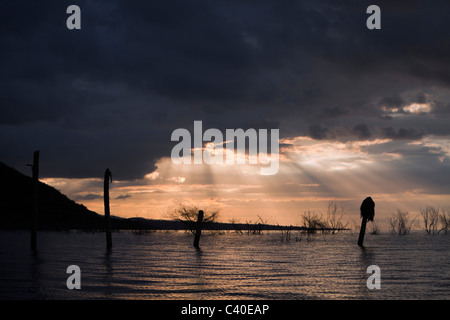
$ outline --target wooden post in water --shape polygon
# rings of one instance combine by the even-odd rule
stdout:
[[[39,151],[35,151],[33,158],[33,164],[31,165],[32,169],[32,184],[33,182],[32,191],[32,205],[31,226],[31,246],[32,250],[37,250],[37,232],[38,210],[38,203],[39,175]]]
[[[367,222],[367,219],[363,217],[362,219],[360,231],[358,240],[358,244],[359,246],[363,246],[363,244],[365,233],[366,226]]]
[[[201,209],[198,214],[198,217],[196,226],[196,230],[194,240],[194,247],[198,249],[199,247],[199,242],[201,234],[203,221],[204,212]]]
[[[358,240],[358,244],[359,246],[363,246],[363,244],[365,232],[367,221],[373,221],[375,212],[374,207],[375,209],[375,204],[371,197],[368,197],[363,200],[360,209],[362,220],[360,232]]]
[[[107,250],[111,249],[112,245],[111,226],[110,214],[109,197],[109,183],[112,182],[112,176],[110,171],[108,168],[105,170],[104,179],[104,208],[105,216],[106,234],[106,238]]]

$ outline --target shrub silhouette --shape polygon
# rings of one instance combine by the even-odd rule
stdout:
[[[197,221],[198,219],[198,215],[200,210],[197,206],[180,203],[176,206],[170,209],[169,210],[169,215],[173,220],[178,221],[183,223],[192,234],[195,234]],[[206,228],[208,223],[217,222],[219,211],[213,211],[207,212],[209,211],[204,210],[203,223]]]
[[[397,209],[396,213],[392,214],[388,218],[392,231],[394,234],[405,235],[409,233],[411,228],[414,221],[409,219],[409,213],[406,211],[402,211],[399,209]]]

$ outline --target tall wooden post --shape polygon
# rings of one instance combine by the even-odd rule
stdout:
[[[198,249],[199,248],[199,244],[202,228],[204,212],[201,209],[198,214],[198,217],[196,226],[196,230],[194,240],[194,247]]]
[[[32,207],[31,228],[31,246],[32,250],[37,250],[37,232],[38,210],[38,200],[39,178],[39,151],[35,151],[33,158],[33,164],[31,165],[32,169],[32,184],[33,182],[32,191]]]
[[[364,216],[362,219],[362,221],[359,236],[358,240],[358,244],[359,246],[363,246],[363,244],[365,233],[366,226],[367,222],[367,220]]]
[[[110,249],[112,246],[111,225],[110,215],[109,196],[109,183],[112,182],[112,176],[110,171],[108,168],[105,170],[104,179],[104,209],[105,215],[106,235],[106,239],[107,249]]]

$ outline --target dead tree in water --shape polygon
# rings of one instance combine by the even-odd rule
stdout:
[[[179,203],[172,207],[168,209],[168,216],[172,219],[176,221],[180,222],[185,225],[186,229],[194,235],[197,228],[198,214],[200,210],[197,206],[181,203]],[[218,220],[219,211],[204,210],[203,220],[203,224],[202,228],[206,228],[211,227],[212,224]]]
[[[104,209],[105,215],[106,233],[106,237],[107,249],[110,249],[112,246],[111,225],[110,215],[109,198],[109,183],[112,182],[112,176],[110,171],[108,168],[105,170],[104,179]]]
[[[359,236],[358,243],[359,246],[363,246],[363,244],[365,232],[367,221],[373,221],[375,212],[374,207],[375,209],[375,204],[371,197],[366,197],[368,198],[365,198],[361,205],[360,210],[362,219],[360,232]]]
[[[38,200],[39,178],[39,151],[35,151],[33,158],[33,165],[27,164],[32,167],[32,179],[33,183],[32,192],[32,208],[31,229],[31,248],[36,251],[37,247],[37,231],[38,209]]]
[[[344,213],[344,208],[340,206],[334,201],[330,201],[328,204],[326,223],[327,228],[331,229],[332,234],[334,234],[340,231],[345,229],[347,227],[348,223],[343,223],[342,221]]]
[[[439,219],[439,209],[436,208],[431,206],[428,206],[424,209],[420,209],[424,224],[424,230],[425,230],[427,234],[434,234],[437,232],[439,233],[438,229]]]
[[[407,211],[403,211],[399,209],[397,209],[396,213],[392,214],[388,217],[388,220],[391,226],[393,234],[405,235],[409,233],[412,226],[415,221],[409,219],[409,214]]]
[[[444,231],[445,234],[447,234],[450,224],[450,209],[442,209],[439,217],[442,227],[440,231]]]

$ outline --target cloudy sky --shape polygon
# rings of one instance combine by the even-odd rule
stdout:
[[[417,214],[420,208],[429,205],[450,207],[450,26],[448,1],[317,1],[232,0],[196,1],[177,0],[131,1],[16,1],[0,2],[0,111],[0,161],[28,174],[33,151],[41,150],[41,179],[89,208],[102,213],[102,178],[105,168],[111,168],[114,180],[111,189],[113,215],[164,218],[169,208],[179,202],[192,203],[205,208],[220,210],[222,220],[256,220],[259,214],[271,223],[296,224],[304,210],[325,210],[328,201],[333,200],[345,207],[348,219],[359,221],[359,205],[366,196],[373,196],[379,219],[398,208]],[[178,128],[192,129],[195,120],[203,121],[203,129],[280,129],[280,163],[277,175],[261,176],[258,165],[173,164],[170,157],[172,148],[171,133]],[[81,7],[81,30],[66,29],[67,7],[73,3]],[[366,8],[375,3],[381,8],[381,30],[368,30]]]

